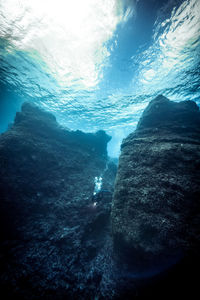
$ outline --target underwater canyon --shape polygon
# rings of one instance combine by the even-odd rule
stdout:
[[[104,300],[114,300],[142,298],[197,298],[199,293],[200,243],[200,43],[200,0],[0,0],[0,294],[2,299],[39,300]]]
[[[199,265],[200,259],[199,255],[200,179],[199,173],[200,155],[200,112],[198,106],[192,101],[175,103],[162,96],[157,96],[149,105],[143,113],[136,130],[123,141],[118,166],[107,154],[106,146],[110,138],[104,131],[99,131],[94,134],[68,130],[59,125],[53,115],[28,102],[23,103],[21,111],[16,114],[14,124],[0,136],[0,155],[1,167],[0,171],[1,217],[1,292],[11,299],[98,299],[130,299],[137,296],[161,296],[164,288],[166,295],[194,295],[198,289],[197,278],[191,274]]]

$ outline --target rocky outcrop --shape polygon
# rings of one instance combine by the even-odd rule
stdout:
[[[17,113],[14,124],[9,130],[0,136],[0,244],[1,248],[0,259],[1,270],[0,274],[1,292],[5,294],[6,299],[15,299],[19,297],[23,299],[91,299],[98,295],[104,295],[108,292],[105,284],[108,272],[111,239],[109,234],[110,228],[109,218],[113,184],[115,178],[116,168],[107,156],[107,142],[111,139],[103,130],[93,134],[67,130],[60,127],[53,115],[40,109],[35,105],[28,103],[24,103],[21,112]],[[102,190],[94,195],[95,185],[95,177],[102,178]]]
[[[56,121],[54,116],[29,103],[24,103],[21,112],[17,113],[14,124],[0,138],[0,286],[4,299],[39,300],[92,299],[133,299],[138,296],[158,298],[187,295],[189,299],[198,292],[199,283],[194,271],[200,268],[199,250],[200,182],[199,174],[200,160],[200,121],[199,110],[195,103],[191,101],[176,103],[170,101],[163,96],[159,96],[149,104],[142,117],[135,132],[131,134],[123,141],[112,207],[112,235],[110,221],[111,202],[116,171],[116,165],[107,156],[106,146],[110,138],[103,130],[93,134],[63,129]],[[159,273],[168,268],[164,273]]]
[[[200,165],[200,114],[198,106],[192,101],[185,101],[178,103],[173,102],[162,96],[158,97],[149,103],[141,118],[135,131],[123,140],[116,181],[112,211],[112,228],[115,251],[119,260],[127,265],[130,272],[145,277],[156,274],[168,268],[188,256],[198,255],[200,243]]]

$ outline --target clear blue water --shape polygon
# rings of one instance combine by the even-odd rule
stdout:
[[[26,100],[32,101],[44,108],[54,113],[61,124],[71,129],[79,129],[92,132],[103,128],[113,137],[108,147],[109,155],[118,156],[121,139],[134,129],[143,110],[151,99],[160,94],[164,95],[175,101],[188,100],[194,100],[200,105],[200,0],[137,0],[68,0],[0,0],[0,132],[5,131],[9,123],[13,121],[16,111],[20,109],[21,103]]]

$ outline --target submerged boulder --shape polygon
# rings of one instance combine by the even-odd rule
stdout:
[[[5,293],[5,297],[13,299],[20,297],[20,299],[74,299],[80,297],[84,299],[94,298],[98,293],[102,294],[105,289],[101,282],[105,272],[105,262],[108,258],[107,245],[110,241],[109,230],[109,221],[112,192],[116,168],[111,168],[107,154],[107,144],[110,138],[103,130],[96,133],[84,133],[80,131],[72,131],[64,129],[59,125],[53,115],[29,103],[24,103],[21,112],[17,113],[14,124],[9,130],[0,136],[0,248],[0,263],[1,267],[0,278],[1,291]],[[95,205],[93,199],[95,187],[95,178],[101,178],[106,192],[96,196]]]
[[[168,268],[187,255],[198,253],[200,244],[200,171],[200,112],[198,106],[192,101],[185,101],[178,103],[172,102],[163,96],[159,96],[149,103],[142,116],[135,131],[128,136],[122,143],[112,208],[112,228],[115,251],[119,260],[127,264],[132,272],[141,276],[149,276],[160,272]]]

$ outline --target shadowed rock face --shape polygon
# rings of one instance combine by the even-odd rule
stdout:
[[[112,211],[112,222],[115,254],[113,251],[113,243],[111,234],[110,217],[111,201],[116,170],[116,166],[107,156],[106,145],[110,138],[102,131],[92,134],[86,134],[80,131],[68,131],[59,126],[54,116],[28,103],[23,104],[21,113],[17,113],[14,125],[0,137],[0,287],[5,299],[39,300],[94,299],[132,299],[136,296],[153,296],[160,299],[165,295],[170,296],[195,295],[199,290],[199,283],[194,268],[198,271],[200,267],[194,255],[198,250],[199,216],[199,135],[199,108],[192,102],[174,103],[163,97],[159,97],[150,103],[138,125],[137,130],[123,141]],[[190,259],[161,274],[154,277],[148,277],[176,261],[187,252],[192,252]],[[94,195],[95,184],[95,177],[102,177],[102,189]],[[162,119],[157,120],[163,110]]]
[[[198,106],[193,101],[187,101],[175,103],[162,96],[159,96],[148,105],[138,124],[136,131],[129,135],[122,143],[112,208],[112,225],[114,244],[114,248],[121,260],[131,265],[131,269],[145,275],[155,274],[167,268],[189,253],[194,253],[199,251],[200,201],[200,115]]]
[[[0,245],[1,249],[0,258],[0,279],[1,291],[5,293],[7,297],[25,299],[74,299],[80,297],[87,299],[94,298],[96,294],[107,293],[103,282],[108,274],[106,260],[109,260],[108,247],[110,242],[109,231],[109,221],[113,184],[117,167],[108,161],[106,146],[110,138],[103,130],[94,134],[65,130],[59,126],[54,116],[29,103],[24,103],[21,112],[17,113],[14,124],[9,130],[0,136]],[[96,205],[93,205],[94,178],[100,176],[104,179],[102,183],[104,191],[95,197]]]

